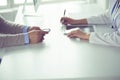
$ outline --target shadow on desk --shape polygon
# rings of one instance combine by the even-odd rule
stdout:
[[[91,77],[89,78],[66,78],[56,79],[58,78],[54,79],[33,79],[36,80],[120,80],[120,77]]]

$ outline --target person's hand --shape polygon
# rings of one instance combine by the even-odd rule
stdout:
[[[78,19],[78,20],[67,17],[62,17],[60,21],[62,24],[67,25],[69,24],[74,25],[84,25],[82,24],[87,25],[88,24],[87,19]]]
[[[34,30],[41,30],[40,27],[36,26],[33,26],[28,28],[28,32]]]
[[[71,18],[66,17],[62,17],[60,21],[61,23],[65,25],[71,24],[73,24],[71,25],[76,24],[76,20]]]
[[[44,39],[45,34],[49,33],[48,32],[40,30],[33,30],[28,32],[30,43],[31,44],[35,44],[43,41]]]
[[[90,34],[84,32],[79,29],[77,30],[72,31],[66,35],[69,37],[72,38],[78,38],[82,39],[89,40]]]

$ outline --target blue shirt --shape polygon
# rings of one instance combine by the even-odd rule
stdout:
[[[28,33],[27,29],[28,31],[28,26],[24,26],[23,30],[24,36],[24,44],[29,44],[29,37],[27,31]]]

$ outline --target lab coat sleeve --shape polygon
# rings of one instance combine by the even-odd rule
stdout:
[[[91,43],[104,45],[115,46],[119,46],[120,48],[120,28],[119,30],[114,32],[108,33],[100,33],[92,32],[90,35],[89,42]]]
[[[92,16],[88,18],[87,19],[88,24],[111,24],[111,22],[109,10],[108,10],[104,13],[96,16]]]

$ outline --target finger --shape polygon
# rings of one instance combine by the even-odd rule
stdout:
[[[46,31],[40,30],[40,35],[43,35],[48,34],[48,31]]]
[[[29,31],[38,30],[42,30],[38,27],[31,27],[28,29],[28,33]]]
[[[66,19],[61,19],[61,23],[64,24],[65,20]]]
[[[42,29],[42,31],[49,32],[52,30],[48,28],[44,28],[46,29]]]
[[[41,38],[40,36],[40,41],[41,43],[44,39],[43,35]]]
[[[67,36],[70,37],[74,35],[75,35],[76,31],[72,31],[68,33]]]
[[[70,37],[74,34],[71,33],[68,33],[67,36]]]
[[[60,22],[61,21],[65,19],[65,17],[61,17],[61,18]]]
[[[37,30],[41,30],[40,27],[34,26],[33,25],[33,29]]]
[[[72,38],[74,36],[72,35],[68,35],[69,38]]]
[[[60,21],[61,21],[62,24],[66,24],[67,20],[67,18],[66,17],[62,17]]]
[[[73,38],[77,38],[75,34],[71,34],[73,35],[69,35],[68,37]]]
[[[39,35],[49,34],[48,33],[47,31],[39,30],[33,30]]]

